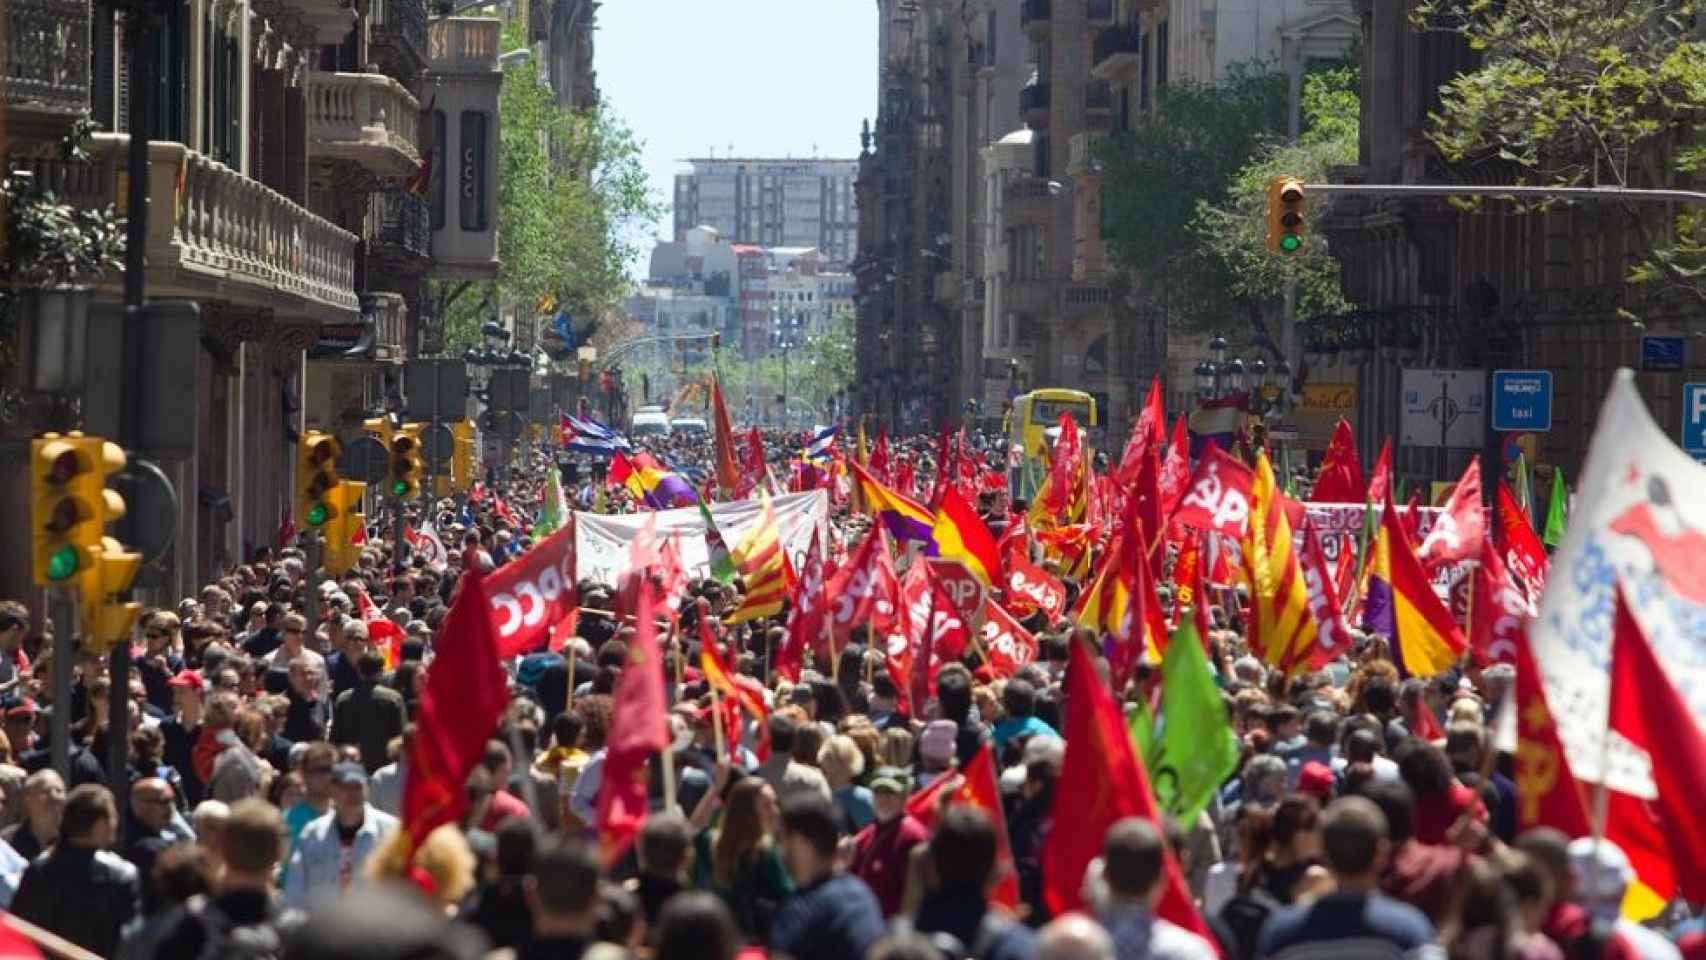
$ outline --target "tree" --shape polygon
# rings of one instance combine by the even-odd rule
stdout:
[[[1432,117],[1430,136],[1447,162],[1458,164],[1503,160],[1521,185],[1669,186],[1694,176],[1706,162],[1706,149],[1697,142],[1706,121],[1706,43],[1698,37],[1699,4],[1690,0],[1506,0],[1428,0],[1415,8],[1414,19],[1419,28],[1457,33],[1482,57],[1479,68],[1459,75],[1440,89],[1440,109]],[[1697,208],[1682,209],[1667,227],[1630,205],[1622,208],[1643,253],[1628,279],[1706,301],[1706,222]]]
[[[1157,297],[1175,326],[1200,326],[1223,321],[1232,304],[1219,271],[1193,226],[1199,203],[1222,198],[1233,178],[1266,141],[1283,133],[1287,102],[1286,78],[1269,62],[1233,65],[1218,83],[1173,82],[1159,89],[1154,112],[1140,118],[1132,130],[1109,137],[1097,154],[1102,166],[1102,234],[1115,261]]]
[[[495,283],[438,283],[448,349],[454,351],[477,342],[479,325],[491,316],[494,305],[511,304],[530,310],[548,301],[582,321],[594,321],[613,312],[627,288],[626,266],[636,253],[640,229],[654,219],[660,209],[649,190],[637,139],[605,105],[577,112],[558,105],[554,93],[531,62],[506,67],[500,94],[499,224],[501,269]],[[506,25],[502,50],[526,45],[520,22]]]
[[[1328,252],[1326,241],[1317,230],[1308,230],[1302,253],[1276,257],[1264,243],[1266,192],[1270,180],[1285,173],[1309,182],[1324,182],[1331,167],[1355,163],[1358,150],[1359,110],[1359,69],[1348,65],[1305,75],[1300,109],[1305,126],[1297,143],[1269,142],[1236,174],[1219,202],[1200,201],[1191,227],[1197,241],[1211,256],[1230,294],[1260,310],[1279,305],[1289,281],[1297,282],[1296,315],[1302,317],[1345,309],[1346,305],[1340,289],[1339,264]]]

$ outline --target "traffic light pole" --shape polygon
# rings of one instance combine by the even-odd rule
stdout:
[[[49,591],[50,618],[53,625],[53,677],[52,692],[54,708],[50,717],[50,752],[52,767],[69,785],[70,771],[70,738],[72,686],[72,665],[75,658],[76,604],[69,588],[54,588]]]
[[[393,538],[392,567],[394,576],[400,576],[405,568],[404,559],[404,553],[407,548],[405,537],[406,523],[406,516],[405,512],[407,501],[402,498],[396,498],[394,502],[395,506],[395,514],[393,522]]]
[[[305,570],[304,610],[307,621],[308,640],[312,638],[318,626],[319,608],[318,572],[322,559],[321,536],[318,531],[310,529],[305,535]]]

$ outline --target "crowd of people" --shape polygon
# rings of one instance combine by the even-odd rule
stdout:
[[[584,615],[562,652],[531,652],[508,663],[512,699],[466,786],[467,812],[410,850],[397,826],[422,688],[467,563],[496,568],[528,550],[546,472],[558,469],[574,507],[615,512],[640,509],[628,491],[604,489],[601,463],[537,458],[474,498],[438,501],[428,513],[451,555],[435,564],[375,526],[357,567],[335,579],[310,569],[298,544],[262,549],[181,603],[147,610],[139,624],[123,723],[114,720],[104,659],[56,663],[36,609],[0,602],[0,898],[16,917],[102,957],[514,957],[721,960],[758,955],[799,960],[1096,960],[1448,956],[1456,958],[1706,957],[1706,940],[1683,903],[1649,926],[1628,922],[1618,911],[1633,873],[1616,845],[1542,828],[1522,832],[1511,757],[1493,749],[1490,718],[1513,684],[1511,668],[1470,663],[1428,680],[1402,678],[1377,638],[1360,634],[1342,659],[1290,681],[1249,652],[1236,592],[1209,609],[1208,655],[1240,748],[1235,771],[1192,823],[1124,818],[1109,828],[1083,881],[1083,909],[1053,914],[1044,871],[1066,750],[1066,674],[1076,643],[1101,648],[1080,626],[1036,612],[1023,623],[1039,640],[1038,657],[1009,677],[994,677],[975,656],[938,666],[931,698],[915,713],[883,666],[883,640],[858,630],[835,664],[816,662],[792,683],[772,668],[786,613],[730,626],[735,671],[762,689],[769,718],[723,734],[700,670],[697,621],[738,607],[739,588],[694,576],[667,659],[672,743],[649,770],[652,811],[629,848],[612,861],[597,844],[600,767],[635,627],[614,615]],[[1001,818],[964,803],[920,814],[914,798],[956,780],[986,747],[995,763]],[[1156,907],[1175,857],[1205,926],[1195,933],[1160,917]],[[709,437],[660,441],[657,454],[701,482],[712,468]],[[981,518],[997,533],[1027,506],[997,489],[979,498]],[[46,734],[55,711],[71,714],[71,764],[53,770]],[[393,657],[374,644],[362,611],[369,603],[404,634]],[[833,534],[849,551],[869,522],[843,502],[832,509]],[[584,610],[616,612],[618,584],[581,582]],[[923,436],[894,446],[928,478],[935,441]],[[129,769],[105,770],[112,736],[129,738]],[[767,437],[779,475],[799,438]],[[54,702],[54,671],[72,671],[72,699]],[[1135,710],[1143,677],[1113,694]],[[1072,599],[1086,584],[1056,568]],[[109,786],[128,783],[122,810]]]

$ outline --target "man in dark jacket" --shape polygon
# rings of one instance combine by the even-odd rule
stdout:
[[[140,910],[140,886],[136,867],[106,849],[116,838],[118,818],[113,797],[103,785],[87,784],[73,788],[67,796],[57,845],[25,869],[11,905],[12,913],[102,956],[113,956],[118,945],[121,930]]]
[[[987,894],[997,866],[998,843],[993,823],[980,809],[958,805],[946,811],[929,843],[929,854],[937,882],[918,907],[913,927],[922,934],[949,934],[965,949],[963,955],[980,960],[1023,960],[1036,954],[1034,931],[989,909]]]
[[[401,735],[407,720],[407,711],[401,694],[379,684],[384,671],[384,659],[376,652],[369,648],[359,657],[357,666],[361,679],[357,686],[338,695],[333,713],[332,740],[338,744],[356,744],[359,748],[363,763],[370,774],[388,763],[387,748],[392,739]]]

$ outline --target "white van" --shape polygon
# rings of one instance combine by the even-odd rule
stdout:
[[[670,421],[666,414],[656,407],[642,408],[633,415],[629,434],[634,437],[664,436],[670,432]]]
[[[696,417],[683,417],[670,420],[670,430],[673,435],[686,436],[704,436],[709,434],[710,430],[707,422],[704,418]]]

